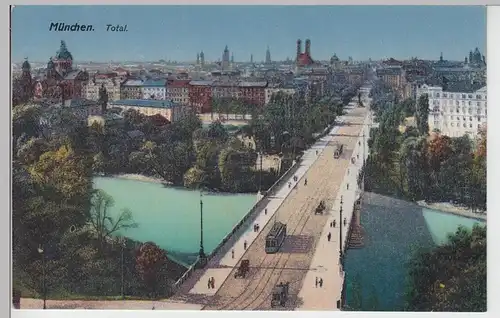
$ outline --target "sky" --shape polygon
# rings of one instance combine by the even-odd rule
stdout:
[[[477,47],[486,55],[486,8],[482,6],[166,6],[16,6],[11,12],[11,50],[13,62],[19,62],[26,58],[32,61],[44,62],[56,54],[62,40],[66,41],[67,46],[76,61],[156,61],[160,60],[195,61],[197,52],[204,51],[206,61],[219,61],[226,44],[236,61],[247,62],[253,53],[254,61],[264,61],[267,46],[269,46],[272,60],[282,60],[295,57],[297,39],[302,39],[302,47],[307,38],[311,40],[311,54],[313,59],[326,60],[336,53],[338,57],[345,60],[350,56],[355,60],[379,59],[392,57],[399,59],[414,57],[425,59],[438,59],[441,52],[447,60],[463,60],[469,51]],[[49,31],[50,22],[73,24],[93,25],[94,32],[59,32]],[[106,32],[106,24],[127,25],[127,32]]]

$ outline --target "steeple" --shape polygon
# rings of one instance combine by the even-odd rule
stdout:
[[[271,58],[269,46],[267,46],[266,55],[266,61],[265,59],[266,64],[270,64],[271,62]]]
[[[443,54],[441,51],[440,58],[440,62],[443,62]]]

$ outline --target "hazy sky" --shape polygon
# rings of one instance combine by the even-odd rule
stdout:
[[[294,58],[297,38],[310,39],[312,56],[317,59],[328,59],[335,52],[342,60],[352,55],[353,59],[406,58],[413,56],[426,59],[438,59],[441,51],[445,59],[461,60],[476,46],[485,54],[486,42],[486,8],[480,6],[158,6],[16,6],[12,13],[12,58],[15,63],[27,57],[32,61],[46,61],[58,51],[61,40],[65,40],[69,50],[76,61],[121,61],[126,60],[143,61],[166,60],[191,61],[196,58],[196,53],[203,50],[206,60],[219,60],[226,44],[237,61],[249,61],[251,53],[256,61],[264,60],[266,48],[269,44],[272,60]],[[49,32],[50,22],[76,23],[93,25],[95,32]],[[106,24],[127,24],[128,33],[106,32]]]

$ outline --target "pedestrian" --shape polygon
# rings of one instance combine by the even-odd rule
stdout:
[[[329,232],[327,236],[328,241],[330,242],[331,240],[331,233]]]
[[[316,155],[318,155],[318,150],[315,151]]]
[[[349,190],[349,183],[347,183],[347,190]]]
[[[215,289],[215,281],[213,276],[211,280],[211,285],[212,289]]]
[[[291,188],[291,182],[288,182],[288,187]]]
[[[304,185],[307,186],[307,177],[304,182]]]
[[[323,286],[323,280],[321,277],[319,281],[320,288],[324,287]]]
[[[211,278],[209,278],[208,281],[207,285],[209,290],[211,287]]]
[[[315,282],[315,286],[317,289],[319,282],[319,281],[318,277],[316,277]]]
[[[346,223],[346,218],[345,217],[343,222],[345,227]]]
[[[248,249],[247,248],[247,242],[245,239],[244,244],[244,250]]]
[[[264,213],[265,211],[265,215],[267,215],[267,209],[266,207]]]
[[[347,172],[348,176],[350,172],[350,169],[348,169]]]
[[[332,222],[333,224],[334,229],[336,226],[336,220],[332,220],[334,221]]]
[[[234,259],[235,253],[233,248],[231,252],[232,259]]]
[[[333,227],[333,222],[330,222],[330,227]]]

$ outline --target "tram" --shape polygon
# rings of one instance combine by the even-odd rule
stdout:
[[[267,234],[266,238],[265,253],[270,254],[278,252],[285,239],[286,235],[286,228],[287,228],[286,224],[280,222],[276,222],[273,226],[269,233]]]

